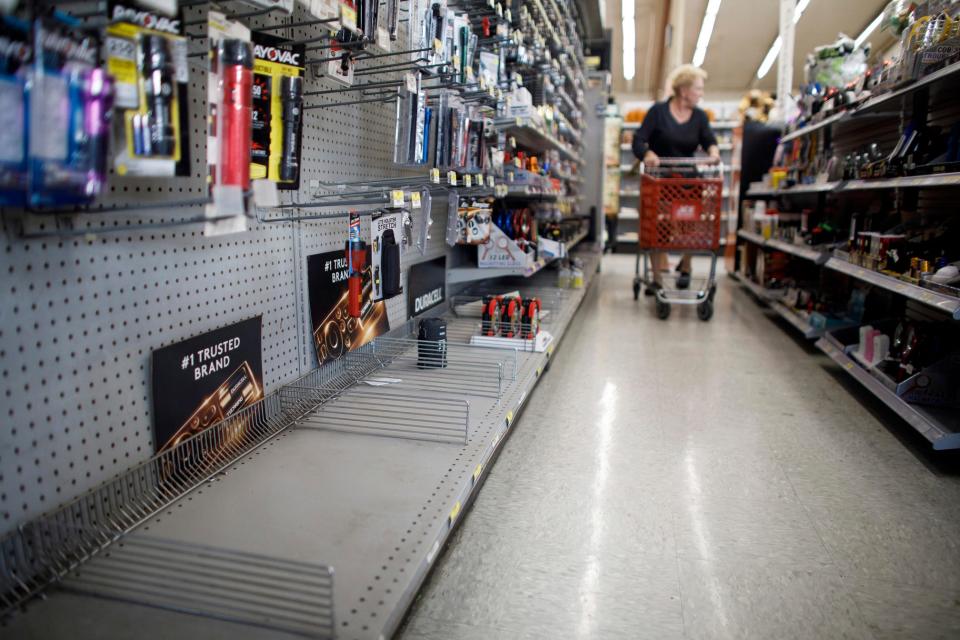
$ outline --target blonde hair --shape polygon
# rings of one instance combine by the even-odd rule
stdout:
[[[739,109],[742,121],[750,120],[764,123],[768,121],[770,111],[774,107],[775,103],[769,93],[758,90],[752,90],[745,95],[740,102]]]
[[[673,70],[668,79],[668,86],[672,89],[674,96],[678,95],[681,89],[690,86],[698,79],[706,81],[708,74],[702,69],[690,64],[684,64]]]

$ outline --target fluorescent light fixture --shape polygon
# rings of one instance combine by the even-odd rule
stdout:
[[[761,79],[767,75],[777,58],[782,46],[782,40],[780,36],[778,36],[765,57],[757,72],[757,78]]]
[[[762,79],[768,74],[779,54],[782,47],[782,38],[778,35],[757,71],[757,78]],[[799,0],[795,7],[793,21],[795,26],[798,23],[803,13],[809,5],[811,0]]]
[[[855,41],[855,47],[859,48],[876,29],[882,24],[884,16],[882,11],[864,30],[857,38]]]
[[[622,36],[623,76],[625,80],[630,81],[634,78],[636,70],[636,41],[634,4],[634,0],[621,0]]]
[[[698,67],[702,65],[704,61],[715,24],[716,19],[722,0],[709,0],[706,8],[693,59],[693,64]]]

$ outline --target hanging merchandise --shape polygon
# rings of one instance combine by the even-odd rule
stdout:
[[[372,300],[377,301],[391,298],[402,292],[401,277],[403,211],[383,211],[374,215],[371,222],[371,262],[373,289]]]
[[[340,0],[297,0],[311,15],[318,19],[328,21],[324,23],[327,28],[333,31],[338,31],[341,27],[340,21],[341,13],[341,5]]]
[[[331,42],[330,49],[330,54],[326,63],[325,73],[327,77],[342,84],[349,86],[353,85],[355,65],[351,50],[338,46],[338,43],[345,44],[352,41],[347,35],[346,26],[337,35],[336,40]]]
[[[280,189],[299,189],[299,181],[305,45],[289,45],[282,39],[254,32],[251,37],[254,45],[253,106],[252,140],[250,174],[252,179],[266,179],[277,183]]]
[[[114,167],[119,175],[144,176],[190,176],[189,146],[187,142],[187,90],[188,86],[187,41],[182,37],[181,20],[147,11],[134,4],[110,1],[109,5],[112,22],[106,29],[107,69],[116,81],[116,105],[118,112],[114,127]]]
[[[51,16],[36,19],[34,23],[35,52],[32,70],[27,79],[26,92],[29,109],[28,145],[29,169],[29,203],[34,206],[89,203],[100,191],[105,181],[105,157],[113,97],[113,83],[97,65],[99,58],[99,43],[95,36],[81,28],[77,20],[58,12]]]
[[[25,203],[28,174],[27,156],[26,83],[32,52],[30,45],[29,27],[27,23],[5,15],[0,20],[0,36],[6,44],[0,48],[0,205],[21,206]]]
[[[426,164],[429,157],[429,133],[433,110],[427,107],[427,93],[421,89],[421,78],[419,74],[407,73],[403,84],[398,89],[395,130],[394,163],[404,165],[419,165]]]
[[[351,211],[349,215],[349,230],[346,248],[348,288],[348,299],[347,310],[349,315],[354,318],[362,317],[363,282],[368,253],[366,244],[361,238],[361,220],[359,212]]]
[[[412,206],[414,210],[421,209],[421,214],[419,231],[416,242],[417,248],[421,256],[425,255],[427,246],[431,237],[430,230],[433,223],[432,214],[432,196],[430,190],[426,188],[419,192],[415,192],[411,195],[413,203]]]
[[[253,54],[249,29],[240,23],[228,20],[220,13],[211,10],[208,15],[209,56],[207,157],[211,202],[207,207],[207,217],[215,220],[206,224],[205,234],[214,235],[239,232],[246,229],[246,216],[247,194],[250,190],[252,124],[253,120]]]
[[[363,0],[340,0],[340,21],[342,29],[359,34],[360,32],[358,20],[358,11],[357,2]]]
[[[379,8],[380,0],[356,0],[357,10],[357,19],[359,30],[362,35],[367,41],[372,42],[376,41],[379,21]]]

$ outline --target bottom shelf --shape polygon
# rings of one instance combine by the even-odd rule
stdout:
[[[902,418],[929,441],[933,444],[934,449],[939,450],[960,449],[960,417],[955,410],[918,406],[904,401],[845,352],[845,348],[828,334],[817,341],[816,346],[866,389]]]
[[[821,337],[824,333],[823,329],[816,328],[810,325],[808,321],[787,306],[780,302],[772,299],[769,303],[771,308],[779,315],[799,331],[806,339],[813,339]]]

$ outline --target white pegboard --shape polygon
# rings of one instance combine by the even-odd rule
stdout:
[[[309,307],[306,289],[306,256],[343,247],[348,223],[344,217],[308,222],[253,224],[246,233],[207,238],[198,224],[176,224],[202,215],[202,205],[171,208],[170,204],[206,196],[206,64],[191,57],[190,114],[191,176],[172,179],[111,177],[109,191],[99,201],[105,211],[30,222],[30,231],[48,236],[56,228],[98,234],[22,239],[12,218],[4,221],[0,261],[0,412],[5,422],[0,434],[0,535],[149,457],[153,453],[150,360],[153,350],[262,313],[264,380],[267,392],[317,365],[309,330]],[[310,180],[349,181],[426,173],[397,168],[392,163],[395,105],[386,103],[305,111],[300,191],[282,193],[285,202],[310,201]],[[403,267],[444,254],[445,198],[434,197],[434,236],[423,258],[414,247],[406,253]],[[270,31],[277,36],[301,40],[321,35],[322,26]],[[406,320],[406,296],[391,299],[387,310],[393,327]],[[308,71],[305,91],[337,87]],[[282,18],[266,16],[247,21],[251,27],[277,25]],[[156,208],[112,213],[108,208],[154,203]],[[186,21],[205,18],[206,6],[186,10]],[[333,95],[306,98],[306,104],[352,99]],[[191,53],[205,51],[206,39],[191,39]],[[406,48],[406,29],[401,29],[397,49]],[[94,3],[65,7],[81,13]],[[308,19],[299,9],[287,22]],[[308,50],[308,58],[326,53]],[[309,213],[345,211],[310,209]],[[413,215],[416,229],[421,213]]]

